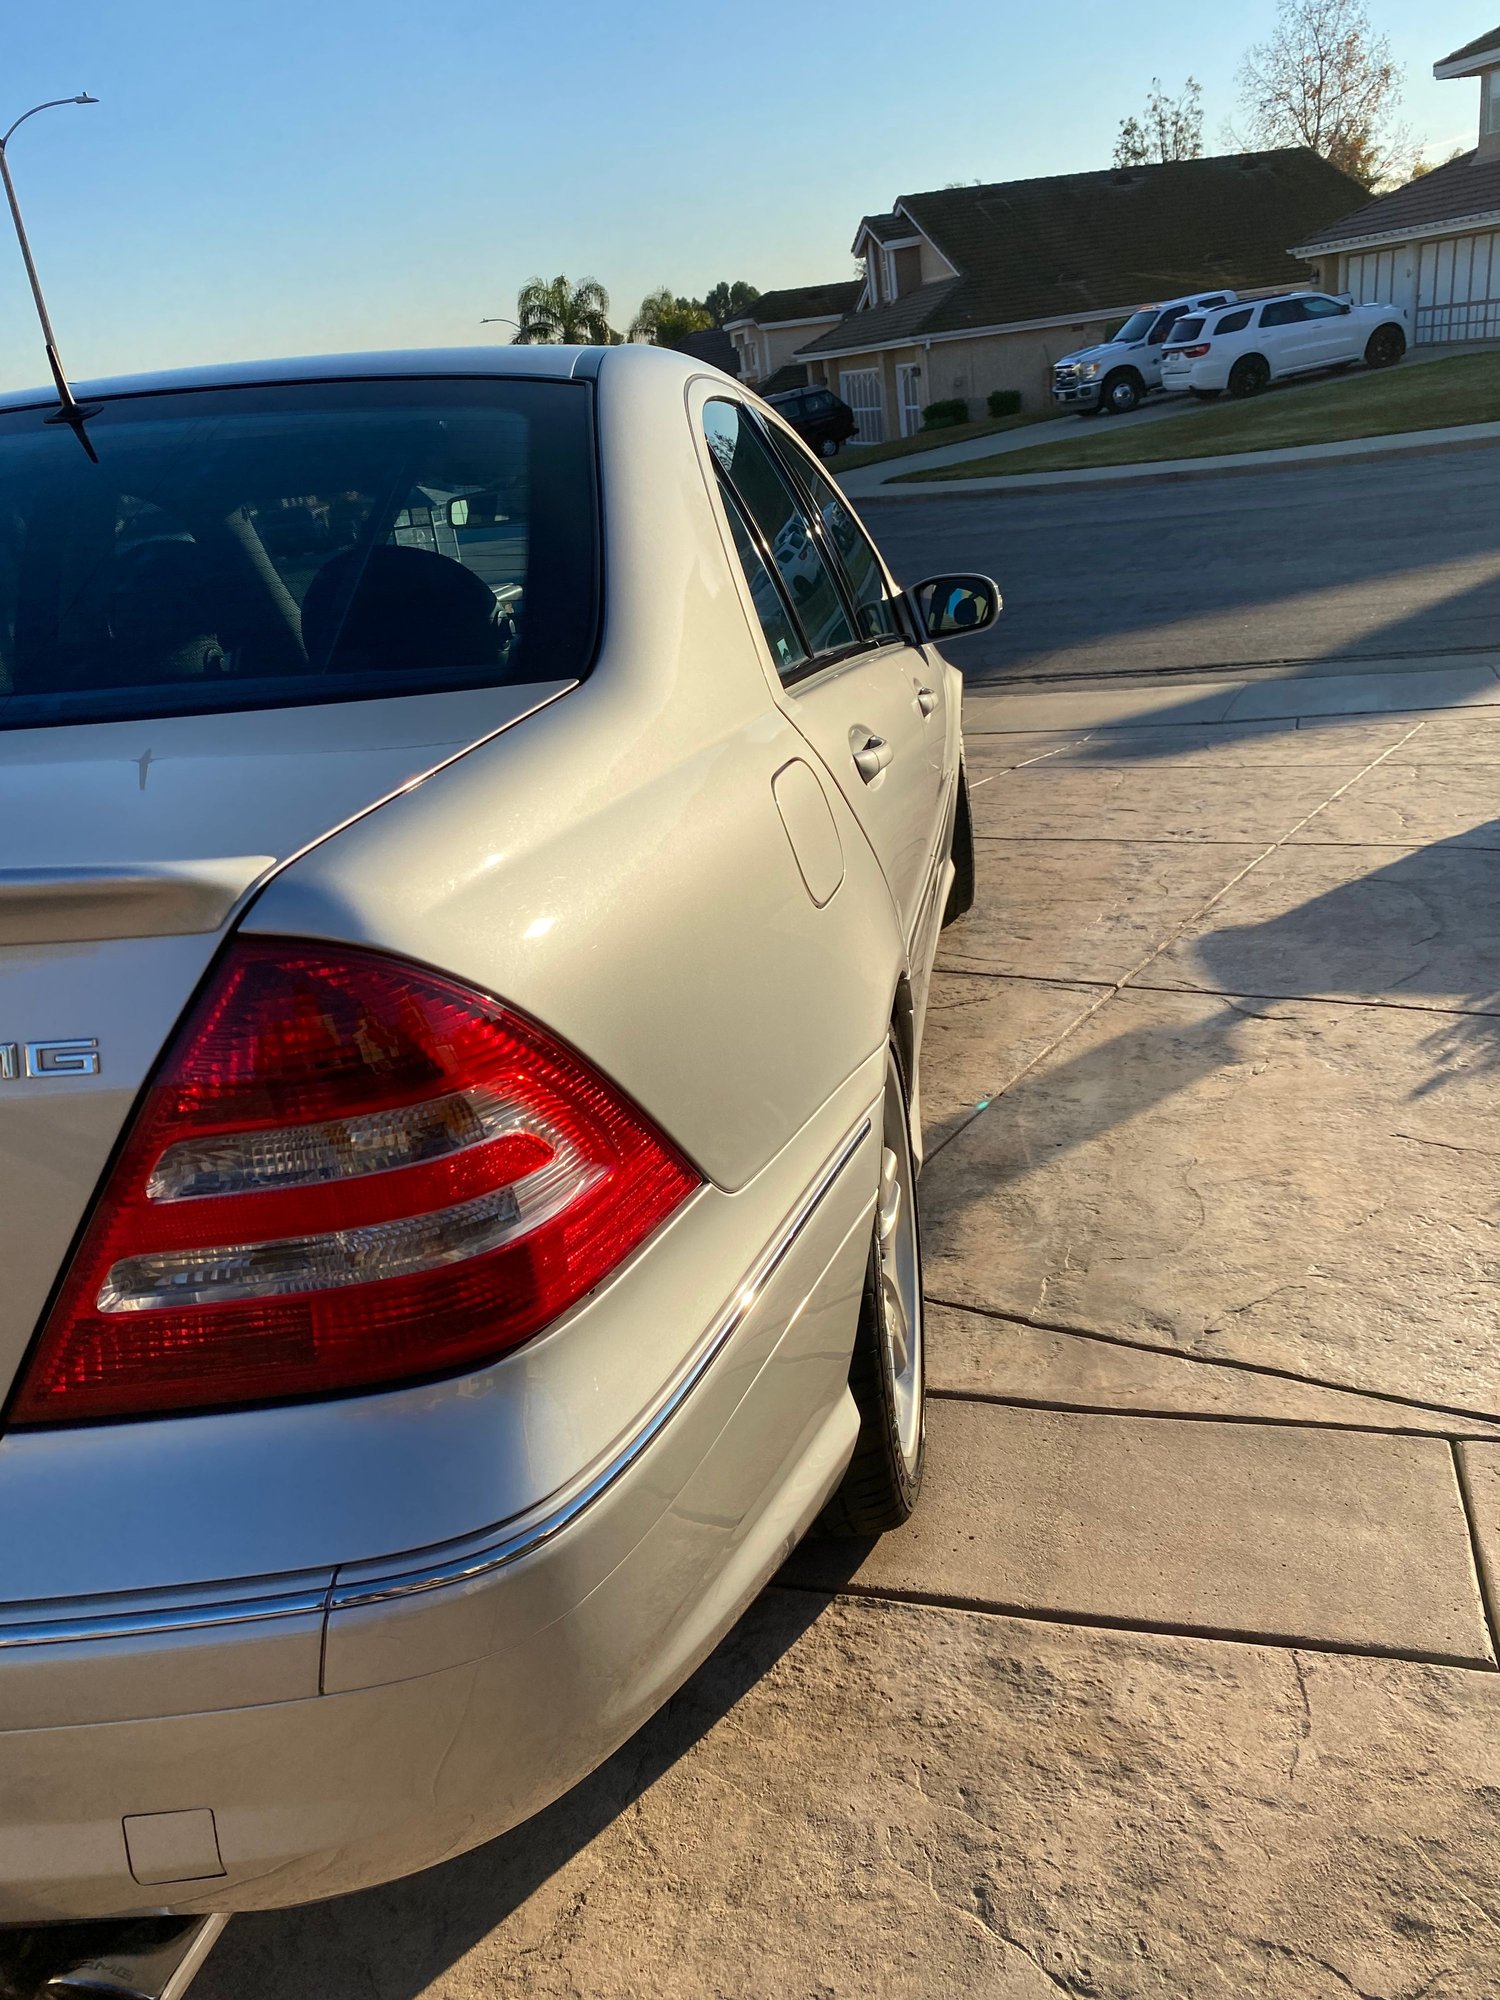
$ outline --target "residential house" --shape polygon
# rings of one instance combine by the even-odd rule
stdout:
[[[863,217],[852,248],[866,270],[854,307],[837,325],[798,345],[797,358],[855,408],[862,442],[920,429],[924,405],[963,397],[978,416],[991,390],[1017,390],[1033,410],[1048,396],[1052,366],[1064,353],[1099,340],[1139,305],[1215,287],[1258,293],[1311,282],[1308,269],[1285,246],[1347,210],[1360,185],[1306,147],[993,184],[954,187],[902,197],[891,211]]]
[[[683,335],[672,343],[676,351],[686,354],[699,361],[715,366],[731,376],[739,375],[739,364],[737,351],[727,332],[719,327],[711,327]]]
[[[854,305],[861,288],[858,278],[846,281],[784,289],[761,294],[747,313],[726,323],[725,329],[735,344],[739,377],[764,395],[799,386],[808,381],[808,368],[794,357],[800,347],[837,325]]]
[[[1357,300],[1390,302],[1405,307],[1417,343],[1500,338],[1500,30],[1497,26],[1434,64],[1437,79],[1480,79],[1478,147],[1374,200],[1301,240],[1296,254],[1314,261],[1326,290],[1351,292]]]

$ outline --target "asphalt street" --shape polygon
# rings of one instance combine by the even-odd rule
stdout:
[[[1494,647],[1500,634],[1500,447],[1247,472],[1190,476],[1112,486],[864,501],[861,508],[899,578],[912,582],[934,573],[976,569],[996,576],[1005,595],[1005,614],[994,631],[965,644],[961,662],[971,682],[1297,665],[1303,672],[1338,671],[1377,660],[1405,667]]]

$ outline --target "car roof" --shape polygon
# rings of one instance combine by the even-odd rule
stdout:
[[[495,344],[468,348],[389,351],[240,362],[77,382],[72,385],[80,402],[205,389],[374,379],[501,378],[572,380],[595,379],[606,362],[612,375],[620,369],[674,371],[686,379],[696,375],[718,376],[721,371],[673,351],[636,343],[612,347]],[[0,392],[0,412],[55,406],[57,391],[50,387]]]

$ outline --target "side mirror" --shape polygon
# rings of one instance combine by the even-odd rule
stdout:
[[[909,594],[921,635],[927,640],[938,641],[967,635],[993,625],[1003,606],[1002,594],[994,581],[977,573],[934,577],[914,586]]]
[[[470,509],[468,498],[461,497],[450,500],[447,507],[447,519],[450,526],[458,528],[468,526]]]

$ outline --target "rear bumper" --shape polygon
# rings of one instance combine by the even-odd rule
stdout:
[[[435,1863],[508,1829],[566,1790],[620,1744],[693,1670],[815,1517],[846,1464],[858,1426],[846,1379],[876,1175],[877,1129],[867,1117],[848,1135],[666,1390],[613,1453],[528,1516],[456,1543],[313,1575],[138,1601],[58,1607],[0,1630],[0,1922],[275,1907],[366,1887]],[[202,1693],[194,1712],[153,1714],[150,1691],[164,1681]]]

